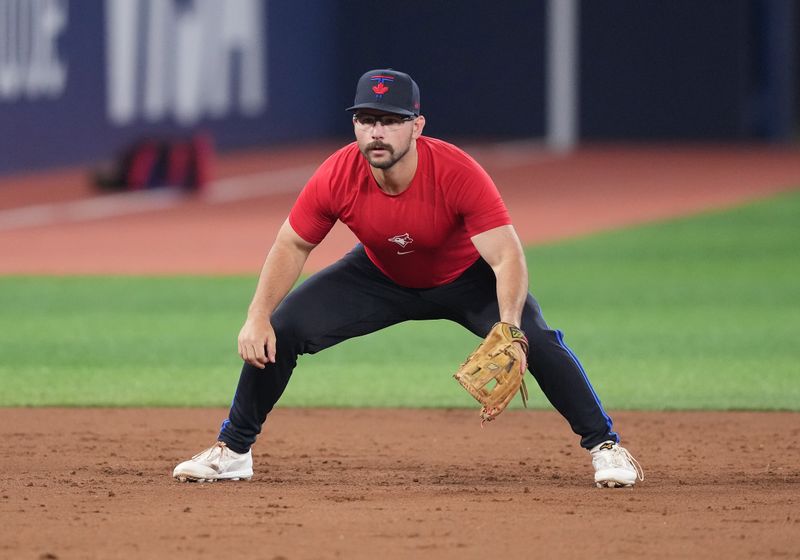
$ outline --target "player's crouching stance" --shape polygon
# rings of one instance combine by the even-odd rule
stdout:
[[[497,417],[520,389],[526,371],[531,371],[543,393],[581,438],[580,445],[590,452],[598,487],[632,486],[644,477],[640,466],[624,448],[577,358],[565,343],[562,332],[550,328],[544,320],[538,303],[528,291],[528,272],[521,245],[496,186],[479,164],[454,145],[422,135],[426,118],[420,114],[419,86],[406,74],[389,69],[369,71],[360,78],[352,111],[356,141],[334,153],[322,164],[307,183],[282,226],[262,268],[254,296],[238,338],[238,348],[244,364],[228,418],[223,423],[216,444],[175,467],[172,475],[179,481],[243,480],[253,477],[251,449],[267,417],[282,394],[301,354],[313,354],[340,342],[409,320],[445,319],[456,322],[485,340],[454,375],[482,405],[483,422]],[[361,241],[350,253],[292,290],[311,251],[321,242],[338,219],[347,225]],[[484,390],[490,378],[502,388],[497,391]]]

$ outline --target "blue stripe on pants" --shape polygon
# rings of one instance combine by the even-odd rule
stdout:
[[[561,347],[566,351],[580,371],[584,381],[585,382],[606,422],[610,436],[618,443],[619,441],[619,435],[612,431],[613,422],[604,409],[597,394],[594,389],[581,363],[573,351],[568,347],[564,341],[564,335],[562,331],[557,329],[556,332],[558,342]]]

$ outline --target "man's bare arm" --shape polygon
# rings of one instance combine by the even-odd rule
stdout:
[[[271,315],[280,302],[284,299],[299,277],[310,252],[316,245],[306,242],[293,230],[287,219],[281,227],[263,265],[255,292],[248,310],[247,318],[238,336],[238,351],[243,360],[256,367],[262,369],[270,362],[275,362],[276,347],[275,334],[271,324]]]
[[[492,229],[472,237],[472,241],[479,253],[493,269],[497,280],[497,298],[500,311],[500,320],[520,327],[522,311],[528,294],[528,275],[527,266],[520,241],[512,225],[507,225]]]

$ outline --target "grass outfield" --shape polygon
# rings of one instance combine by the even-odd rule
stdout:
[[[800,410],[800,258],[800,193],[792,193],[746,207],[663,223],[613,232],[527,250],[532,287],[551,326],[564,330],[568,344],[580,357],[607,409],[715,409]],[[228,406],[240,368],[235,339],[255,283],[255,278],[219,277],[132,278],[128,277],[0,277],[0,406],[72,405],[77,406]],[[281,405],[286,406],[387,406],[476,407],[450,375],[479,340],[456,326],[443,322],[406,323],[301,359]],[[550,407],[530,379],[531,406]]]

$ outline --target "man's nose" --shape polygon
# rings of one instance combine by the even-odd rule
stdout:
[[[385,128],[381,121],[377,120],[372,128],[371,134],[372,138],[383,138],[384,136]]]

